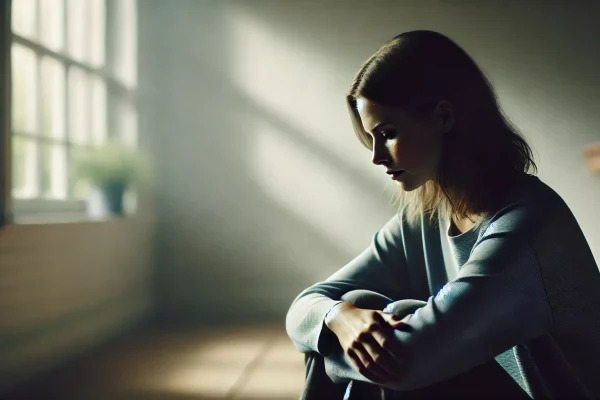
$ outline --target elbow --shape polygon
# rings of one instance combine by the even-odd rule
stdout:
[[[294,310],[295,300],[290,306],[287,311],[286,313],[285,320],[286,331],[288,334],[288,336],[290,336],[292,325]]]
[[[296,331],[296,327],[293,320],[293,314],[291,308],[290,308],[287,313],[285,319],[285,329],[287,334],[289,338],[293,341],[294,335]]]
[[[288,336],[297,350],[301,352],[306,352],[311,351],[306,349],[305,350],[305,346],[301,345],[300,340],[301,336],[301,331],[300,327],[301,323],[297,319],[297,315],[294,311],[294,302],[288,311],[286,315],[285,322],[285,328],[287,336]]]

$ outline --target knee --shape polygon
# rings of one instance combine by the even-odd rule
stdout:
[[[428,304],[426,302],[417,300],[407,299],[394,302],[387,305],[383,310],[384,312],[395,315],[400,318],[403,318],[408,315],[416,312],[420,308]]]
[[[342,301],[348,302],[359,308],[381,310],[393,301],[385,296],[375,292],[367,290],[354,290],[344,294],[341,298]]]

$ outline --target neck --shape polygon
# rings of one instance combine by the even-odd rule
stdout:
[[[458,218],[452,217],[450,223],[450,232],[452,236],[455,236],[465,232],[472,228],[475,224],[474,221],[469,218]]]

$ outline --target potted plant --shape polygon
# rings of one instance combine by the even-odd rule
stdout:
[[[139,150],[120,141],[110,140],[98,146],[78,150],[74,154],[73,161],[74,179],[84,181],[97,188],[101,194],[108,211],[115,215],[124,215],[124,195],[127,190],[145,181],[149,176],[149,167],[146,157]]]

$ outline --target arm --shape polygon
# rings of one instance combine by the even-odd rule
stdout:
[[[403,229],[399,215],[393,217],[380,231],[375,234],[370,245],[365,251],[323,282],[318,283],[305,290],[294,300],[286,317],[286,329],[295,346],[302,352],[316,351],[322,354],[328,351],[326,343],[329,332],[324,325],[325,316],[339,301],[342,295],[352,290],[359,289],[365,289],[375,291],[393,299],[408,297],[409,285],[406,270],[406,261],[403,238]]]
[[[551,330],[553,326],[553,319],[542,282],[537,255],[527,240],[534,233],[531,227],[534,222],[524,216],[524,210],[514,210],[495,221],[476,245],[468,261],[461,269],[456,279],[446,284],[436,296],[430,298],[425,306],[403,319],[409,329],[395,330],[396,339],[406,352],[402,380],[383,385],[396,390],[415,390],[448,379],[482,364],[515,345],[526,342]],[[339,368],[346,356],[337,351],[326,359],[327,374],[342,381],[348,379],[366,381],[362,375],[351,369]]]

